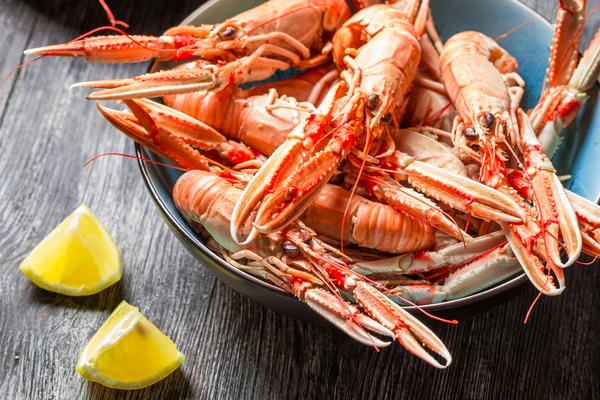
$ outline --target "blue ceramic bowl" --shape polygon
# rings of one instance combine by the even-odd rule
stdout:
[[[524,109],[533,108],[539,97],[546,68],[553,31],[551,24],[529,8],[514,0],[441,0],[432,2],[431,9],[440,34],[444,40],[460,31],[469,30],[481,31],[491,37],[495,37],[526,21],[533,22],[498,42],[519,60],[521,74],[527,83],[525,95],[522,104]],[[191,253],[220,279],[235,290],[256,301],[278,312],[303,320],[319,320],[315,313],[292,296],[278,288],[236,269],[206,247],[205,240],[186,223],[177,210],[172,199],[172,187],[181,173],[174,170],[139,160],[140,170],[153,200],[170,228]],[[590,99],[576,120],[565,133],[566,138],[553,159],[560,174],[571,174],[573,178],[565,186],[587,198],[597,201],[600,194],[600,182],[593,168],[588,168],[600,159],[600,144],[596,133],[600,128],[600,106],[597,101],[599,87],[594,87]],[[430,311],[452,310],[451,315],[456,316],[472,313],[464,310],[480,310],[502,301],[518,290],[518,286],[527,280],[524,274],[519,275],[482,292],[464,298],[422,307]],[[263,2],[259,0],[211,0],[189,16],[182,24],[216,23]],[[160,159],[136,144],[137,156]],[[166,65],[154,65],[151,69],[166,68]]]

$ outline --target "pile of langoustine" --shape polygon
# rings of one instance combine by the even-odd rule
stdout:
[[[188,170],[175,185],[172,195],[181,214],[233,265],[289,291],[354,339],[372,346],[390,345],[380,337],[396,339],[409,351],[436,367],[447,367],[452,359],[446,347],[427,327],[395,303],[425,304],[466,296],[500,282],[523,269],[537,289],[548,296],[562,293],[565,284],[562,269],[574,263],[582,251],[593,256],[600,256],[600,207],[562,187],[549,158],[560,139],[561,130],[575,118],[600,70],[600,33],[580,60],[578,51],[585,14],[585,0],[560,1],[547,75],[539,105],[525,113],[519,105],[525,87],[515,59],[490,38],[479,32],[460,32],[443,44],[436,32],[427,0],[390,1],[385,5],[351,1],[357,11],[353,16],[345,0],[272,0],[218,24],[173,27],[161,36],[100,36],[29,50],[27,54],[79,57],[98,62],[134,62],[150,60],[190,61],[173,69],[127,79],[86,82],[75,86],[104,89],[88,95],[89,100],[119,100],[130,109],[123,112],[98,105],[100,112],[118,129],[151,151]],[[242,89],[239,85],[263,80],[288,69],[309,70],[291,78]],[[161,96],[164,105],[148,99]]]

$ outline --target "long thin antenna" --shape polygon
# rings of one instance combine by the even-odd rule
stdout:
[[[112,12],[109,7],[106,3],[105,0],[99,0],[100,5],[103,7],[112,26],[120,25],[126,28],[130,28],[128,24],[122,21],[118,20],[116,20]]]

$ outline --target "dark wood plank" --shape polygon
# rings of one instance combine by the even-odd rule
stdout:
[[[0,91],[0,169],[2,173],[0,221],[0,399],[62,399],[247,398],[252,399],[337,398],[341,399],[422,398],[490,399],[501,398],[599,398],[600,349],[599,264],[567,270],[568,289],[561,297],[541,299],[528,325],[521,323],[536,293],[531,287],[501,307],[461,321],[458,326],[434,326],[455,357],[452,368],[439,372],[408,356],[398,345],[378,352],[351,341],[338,331],[293,320],[269,311],[225,287],[197,264],[168,230],[149,199],[134,162],[118,158],[104,158],[83,169],[83,163],[93,155],[106,151],[132,152],[132,145],[102,119],[91,102],[82,101],[82,92],[65,90],[72,83],[84,80],[141,74],[145,65],[94,65],[67,59],[45,59],[18,72]],[[122,282],[99,294],[85,298],[69,298],[37,289],[16,268],[29,250],[82,201],[88,204],[113,233],[123,252],[125,270]],[[73,369],[79,353],[100,324],[123,298],[142,309],[145,315],[175,341],[187,358],[178,372],[148,389],[131,392],[117,391],[84,381]],[[0,4],[0,23],[3,39],[0,43],[0,77],[22,61],[25,48],[66,41],[85,31],[106,24],[106,17],[96,1],[58,0],[3,0]],[[165,0],[110,2],[116,17],[130,22],[132,31],[159,34],[196,8],[198,1],[186,0],[173,5]],[[552,19],[555,1],[527,0],[527,4]],[[596,13],[585,31],[585,43],[600,24]]]

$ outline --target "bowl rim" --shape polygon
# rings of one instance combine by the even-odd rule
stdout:
[[[153,164],[144,160],[149,155],[147,150],[135,141],[135,149],[138,165],[144,182],[155,204],[164,216],[184,239],[222,268],[256,286],[278,295],[282,295],[298,300],[288,292],[269,283],[259,279],[233,266],[201,242],[189,224],[182,224],[183,219],[172,212],[162,198],[155,185],[148,167],[157,168]],[[418,307],[412,306],[401,306],[411,312],[420,309],[432,312],[453,309],[485,300],[522,285],[528,280],[525,272],[519,274],[508,280],[484,290],[465,297],[433,304],[422,305]],[[189,24],[208,8],[222,0],[209,0],[193,11],[182,21],[181,25]],[[534,15],[543,23],[552,28],[552,23],[531,7],[517,0],[504,0],[524,8]],[[149,67],[147,72],[151,72],[157,62],[155,59]],[[596,86],[600,88],[600,84],[596,81]]]

